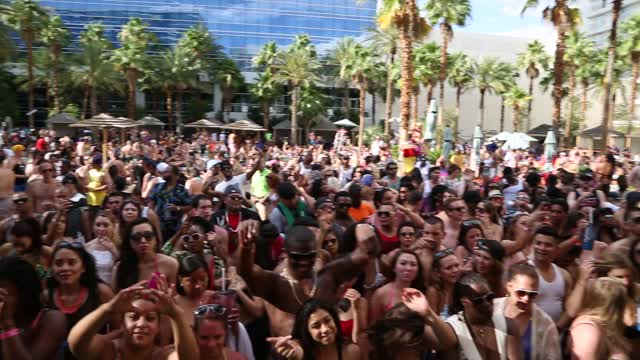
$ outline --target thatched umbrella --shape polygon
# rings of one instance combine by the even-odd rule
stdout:
[[[89,119],[70,125],[70,127],[79,128],[99,128],[102,130],[103,142],[102,151],[103,149],[103,156],[107,157],[107,129],[112,128],[116,128],[123,129],[137,126],[136,122],[130,119],[121,117],[117,118],[107,114],[101,113]]]
[[[187,128],[219,128],[221,124],[217,124],[212,121],[206,119],[202,119],[188,124],[183,127]]]
[[[266,129],[259,125],[249,120],[240,120],[225,125],[220,128],[230,130],[247,131],[266,131]]]
[[[137,121],[135,122],[140,126],[158,126],[162,127],[166,126],[166,124],[160,120],[152,116],[148,115]]]

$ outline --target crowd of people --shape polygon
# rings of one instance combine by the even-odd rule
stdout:
[[[412,142],[409,162],[401,162],[381,137],[362,152],[343,140],[338,148],[314,135],[307,145],[293,145],[252,134],[196,132],[190,136],[134,130],[103,147],[91,136],[57,136],[53,131],[41,130],[32,134],[0,133],[0,359],[229,359],[360,360],[424,359],[621,360],[638,358],[640,339],[640,288],[640,167],[628,153],[613,151],[599,156],[575,147],[548,160],[535,150],[504,150],[495,142],[482,148],[481,161],[473,162],[468,145],[455,146],[450,157],[428,163],[429,143]]]

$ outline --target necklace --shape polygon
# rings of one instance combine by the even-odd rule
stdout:
[[[300,282],[297,280],[293,279],[293,278],[289,273],[287,268],[285,267],[281,274],[289,283],[290,286],[293,294],[297,302],[302,305],[303,303],[299,298],[297,294],[296,287],[296,285]],[[309,294],[309,297],[313,297],[316,291],[317,281],[317,274],[314,270],[313,275],[313,287]],[[304,293],[304,288],[303,291]]]
[[[82,288],[76,298],[74,303],[68,306],[65,306],[59,291],[56,292],[55,297],[55,301],[56,305],[61,312],[65,314],[72,314],[78,311],[79,308],[83,305],[86,300],[86,298],[88,291],[86,288]]]

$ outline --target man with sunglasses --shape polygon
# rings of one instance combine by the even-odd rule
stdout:
[[[238,186],[234,185],[229,185],[224,191],[224,201],[225,207],[217,211],[211,215],[211,223],[226,230],[228,234],[228,249],[229,254],[233,254],[237,248],[237,232],[241,222],[247,220],[252,220],[261,221],[260,216],[254,211],[242,206],[244,199]]]
[[[47,160],[41,160],[38,164],[38,175],[35,175],[29,178],[27,185],[27,193],[30,199],[32,200],[34,209],[36,213],[41,213],[45,211],[47,204],[55,204],[55,189],[57,185],[55,179],[56,175],[53,163]]]
[[[520,263],[511,266],[508,272],[506,286],[508,297],[499,298],[494,301],[493,320],[497,326],[505,326],[508,318],[514,324],[526,359],[537,360],[558,360],[562,359],[559,334],[554,321],[538,306],[534,302],[538,294],[539,281],[536,269],[528,263]],[[507,331],[506,326],[502,331]]]
[[[156,168],[159,168],[158,175],[162,176],[164,182],[159,183],[154,186],[148,198],[149,202],[149,208],[153,209],[159,217],[161,221],[160,225],[163,239],[170,239],[177,231],[180,227],[183,211],[188,210],[189,202],[189,195],[184,185],[178,182],[179,169],[175,166],[162,163]]]
[[[34,214],[31,201],[26,193],[22,192],[20,193],[16,193],[12,195],[11,199],[14,209],[14,214],[0,221],[0,245],[8,242],[12,239],[11,231],[16,222],[33,217],[39,218]]]
[[[446,320],[450,326],[449,330],[455,333],[439,334],[440,339],[453,337],[457,339],[455,348],[438,352],[448,358],[495,360],[500,359],[520,359],[521,348],[515,326],[511,320],[506,318],[504,322],[495,322],[492,317],[495,295],[491,292],[487,281],[480,275],[476,273],[467,273],[455,284],[454,291],[456,302],[453,315]]]
[[[254,161],[252,166],[249,171],[235,176],[233,176],[233,165],[227,160],[222,161],[220,164],[220,168],[224,179],[215,186],[215,191],[220,193],[224,192],[227,187],[231,185],[234,185],[241,188],[252,178],[255,172],[263,167],[263,161],[261,161],[262,154],[260,152],[259,158]]]
[[[459,198],[448,198],[444,203],[446,217],[442,219],[445,223],[445,237],[442,243],[446,248],[455,248],[458,244],[459,231],[463,221],[467,219],[467,207],[465,201]]]

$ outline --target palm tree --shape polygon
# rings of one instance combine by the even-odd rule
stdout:
[[[623,54],[629,58],[630,58],[632,65],[632,71],[629,104],[629,110],[630,122],[636,118],[636,98],[638,90],[638,81],[640,77],[640,14],[636,14],[621,24],[621,28],[623,35]],[[628,128],[628,135],[630,135],[631,127],[630,125]],[[631,139],[627,136],[628,141]],[[630,143],[625,146],[629,147]]]
[[[604,154],[608,149],[608,135],[609,129],[610,109],[614,109],[611,99],[612,83],[614,75],[614,68],[616,64],[617,41],[617,26],[622,6],[623,0],[613,0],[611,27],[609,39],[608,55],[604,83],[604,99],[602,121],[602,150]]]
[[[59,91],[59,85],[60,59],[63,47],[67,45],[70,40],[70,36],[69,32],[64,26],[62,20],[59,16],[53,16],[48,21],[42,31],[41,36],[42,42],[48,47],[51,66],[51,92],[54,102],[53,110],[56,114],[62,111]]]
[[[251,86],[250,91],[261,103],[263,116],[263,126],[268,130],[270,121],[270,109],[271,105],[281,93],[280,88],[274,80],[273,71],[274,73],[274,63],[278,54],[277,44],[273,41],[264,45],[259,53],[252,60],[254,67],[264,70],[258,76],[256,83]]]
[[[444,100],[444,84],[446,80],[447,70],[447,58],[448,45],[453,36],[453,25],[461,26],[465,26],[467,20],[471,15],[471,5],[469,0],[429,0],[425,7],[428,13],[427,17],[429,22],[432,26],[439,24],[442,40],[441,46],[440,67],[439,79],[440,83],[439,108],[442,110],[438,112],[438,120],[437,124],[439,128],[443,128]],[[441,142],[441,136],[438,136],[438,142]],[[438,134],[443,134],[439,130]]]
[[[576,25],[579,21],[579,10],[568,6],[569,0],[553,0],[549,6],[545,7],[542,13],[543,18],[549,21],[555,26],[557,34],[556,43],[556,49],[554,59],[554,76],[552,96],[553,96],[554,104],[552,115],[552,124],[554,129],[558,129],[560,124],[562,100],[564,93],[563,86],[565,41],[566,33]],[[525,4],[522,13],[531,8],[538,8],[540,0],[525,0]]]
[[[149,45],[154,39],[154,35],[147,30],[148,25],[144,23],[138,18],[131,18],[128,23],[124,25],[118,36],[121,46],[113,51],[111,59],[117,70],[124,73],[128,89],[127,117],[131,119],[135,119],[136,104],[135,97],[136,93],[137,81],[148,71],[150,62],[146,52]]]
[[[413,75],[413,44],[414,40],[418,40],[427,35],[430,29],[425,20],[421,17],[416,5],[415,0],[382,0],[381,8],[378,14],[378,22],[381,28],[385,29],[394,26],[399,30],[400,34],[401,62],[401,78],[402,84],[400,101],[401,105],[400,143],[403,144],[407,141],[408,130],[410,117],[411,94],[414,86]]]
[[[0,62],[6,61],[12,54],[15,49],[14,44],[9,35],[10,27],[2,21],[5,15],[9,15],[11,7],[3,1],[0,1]]]
[[[544,46],[539,40],[535,40],[527,44],[527,50],[518,54],[517,65],[520,69],[524,69],[529,79],[529,94],[530,98],[527,111],[527,121],[525,130],[529,131],[531,124],[531,120],[530,116],[532,108],[533,96],[533,88],[534,80],[539,77],[541,69],[547,70],[549,68],[551,59],[545,50]]]
[[[276,72],[274,76],[275,81],[287,85],[289,89],[291,97],[291,143],[295,145],[298,143],[297,133],[298,125],[297,121],[298,107],[298,100],[299,90],[301,86],[309,86],[310,84],[319,80],[317,73],[321,66],[317,58],[316,54],[303,47],[294,44],[286,51],[279,53],[276,59]]]
[[[222,97],[224,117],[224,121],[228,123],[231,110],[231,103],[236,92],[244,83],[244,78],[235,61],[225,57],[218,64],[216,74],[216,80],[220,85],[222,93]]]
[[[472,85],[474,77],[474,67],[473,60],[467,55],[461,52],[455,52],[450,55],[448,70],[448,77],[450,85],[456,89],[456,120],[453,126],[453,133],[457,134],[460,118],[461,96],[465,90]]]
[[[343,96],[343,109],[345,117],[349,118],[350,110],[350,86],[351,78],[350,74],[343,72],[345,65],[353,59],[356,46],[359,44],[351,37],[345,37],[340,40],[336,46],[333,56],[340,70],[337,77],[343,82],[344,93]]]
[[[505,95],[515,84],[514,76],[517,77],[517,71],[515,67],[511,64],[506,62],[501,61],[497,64],[495,82],[493,87],[495,92],[501,96],[500,109],[500,129],[501,133],[504,129],[505,115]]]
[[[419,93],[419,84],[422,84],[427,90],[425,113],[425,117],[430,103],[433,98],[433,91],[439,79],[439,72],[441,67],[440,56],[441,50],[439,45],[433,41],[422,45],[414,50],[414,58],[416,87],[418,87],[416,94]],[[417,122],[418,118],[418,100],[414,101],[414,113],[413,120]]]
[[[34,129],[34,113],[31,111],[34,110],[34,75],[33,70],[34,66],[33,55],[33,47],[36,40],[45,23],[48,16],[35,0],[14,0],[11,4],[0,13],[5,23],[19,33],[25,44],[27,52],[27,65],[28,99],[29,121],[29,127]]]
[[[104,25],[97,23],[90,23],[79,38],[80,48],[80,52],[76,58],[76,64],[72,67],[73,71],[71,72],[72,80],[77,86],[83,89],[83,100],[81,112],[81,119],[84,119],[89,107],[91,116],[98,114],[97,105],[97,95],[98,89],[112,89],[119,86],[120,80],[115,78],[115,70],[112,63],[107,60],[107,52],[112,48],[112,44],[104,35]]]
[[[327,97],[312,83],[307,86],[301,87],[298,102],[298,113],[301,119],[303,125],[304,133],[309,133],[310,128],[315,124],[314,120],[320,115],[326,112]]]
[[[481,62],[474,65],[475,70],[474,73],[476,74],[473,83],[474,87],[479,89],[480,95],[480,101],[479,105],[480,113],[480,127],[483,128],[485,116],[485,96],[488,92],[490,94],[495,92],[499,84],[498,80],[497,80],[500,75],[500,62],[498,58],[492,57],[485,57]]]
[[[395,57],[397,53],[397,44],[399,41],[399,32],[397,28],[393,26],[388,27],[383,29],[382,28],[372,29],[369,30],[370,34],[368,38],[374,48],[381,54],[386,54],[386,71],[385,116],[384,134],[386,139],[390,141],[390,120],[392,116],[392,111],[394,99],[393,93],[395,89],[394,82],[394,73],[393,68],[395,61]]]
[[[503,96],[504,100],[504,105],[512,107],[513,123],[513,128],[515,132],[520,131],[520,118],[522,109],[529,101],[531,97],[527,92],[518,86],[514,85]]]
[[[577,74],[579,67],[590,66],[589,62],[592,61],[592,57],[594,47],[594,43],[579,32],[574,30],[569,33],[566,39],[565,65],[568,75],[568,89],[567,94],[569,100],[567,104],[567,120],[565,123],[565,136],[564,143],[566,148],[571,142],[572,136],[571,132],[572,120],[574,116],[574,104],[575,90],[578,78]]]

